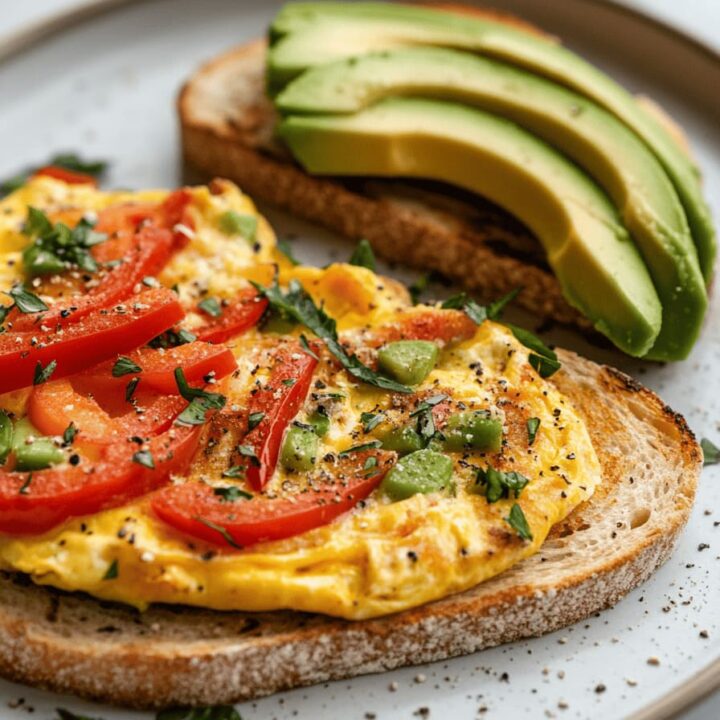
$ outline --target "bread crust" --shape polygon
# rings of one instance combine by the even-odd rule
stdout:
[[[540,552],[505,573],[466,592],[389,617],[357,622],[292,612],[228,613],[156,605],[143,614],[125,607],[36,586],[21,577],[0,574],[0,673],[9,679],[116,704],[139,708],[230,703],[263,696],[280,690],[457,656],[506,642],[550,632],[611,605],[644,580],[668,558],[689,515],[702,462],[698,445],[683,419],[663,404],[657,396],[620,372],[560,350],[563,368],[552,380],[584,416],[603,467],[603,483],[591,501],[577,508],[564,522],[555,527]]]

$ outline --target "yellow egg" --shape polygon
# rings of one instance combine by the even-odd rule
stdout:
[[[412,410],[422,398],[444,394],[451,410],[485,410],[503,422],[504,442],[499,453],[449,452],[454,467],[453,490],[414,495],[394,503],[377,490],[366,502],[327,525],[287,539],[250,546],[242,550],[223,549],[185,537],[166,526],[154,515],[146,499],[67,522],[40,537],[0,537],[0,568],[24,572],[40,583],[143,607],[156,602],[180,603],[224,610],[262,611],[287,608],[359,619],[403,610],[468,588],[503,571],[538,550],[553,525],[591,496],[602,475],[587,429],[569,400],[529,366],[528,352],[504,326],[486,320],[469,339],[442,347],[435,367],[409,398],[360,383],[324,356],[315,374],[322,382],[322,392],[313,390],[296,419],[304,421],[323,401],[331,426],[320,442],[318,459],[381,437],[390,428],[415,422]],[[250,200],[228,182],[213,187],[193,189],[192,215],[194,223],[187,247],[175,256],[160,278],[164,284],[181,283],[181,296],[192,300],[204,293],[229,298],[252,278],[266,284],[272,281],[275,241],[271,228],[259,217],[255,246],[222,231],[218,218],[228,210],[258,216]],[[298,281],[337,323],[347,342],[359,343],[405,316],[434,310],[423,306],[412,308],[403,286],[362,268],[337,263],[322,269],[280,263],[280,282]],[[87,188],[75,190],[41,178],[3,202],[8,209],[0,226],[0,251],[8,258],[22,248],[19,227],[28,203],[48,208],[65,203],[96,209],[132,197],[163,199],[164,193],[106,194]],[[261,362],[281,339],[270,328],[251,331],[231,342],[240,367],[223,385],[229,409],[245,407],[250,389],[264,378]],[[478,469],[490,467],[522,474],[530,481],[520,494],[491,502],[475,491]],[[173,482],[202,481],[215,485],[231,482],[220,478],[224,447],[211,456],[200,451],[187,474]],[[303,479],[279,466],[265,492],[281,496]],[[513,505],[519,505],[533,536],[525,541],[508,520]],[[369,432],[363,430],[362,413],[382,413],[384,420]],[[24,398],[0,396],[0,405],[21,415]],[[529,439],[526,420],[537,417],[540,426],[532,445]],[[111,564],[117,563],[118,578],[104,579]],[[295,327],[289,334],[313,337],[306,328]],[[371,360],[375,349],[363,349]]]

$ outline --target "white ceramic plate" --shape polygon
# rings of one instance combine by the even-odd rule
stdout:
[[[613,608],[561,632],[442,663],[289,692],[240,707],[244,720],[298,718],[333,720],[340,718],[540,718],[665,718],[720,684],[720,525],[720,468],[709,468],[703,476],[694,513],[674,556],[652,579]],[[1,126],[0,178],[67,148],[112,161],[111,186],[177,186],[181,181],[174,99],[181,82],[199,63],[226,48],[262,33],[280,3],[261,0],[150,0],[144,3],[105,0],[91,17],[75,16],[17,37],[0,48]],[[568,44],[633,88],[659,100],[685,126],[706,175],[707,193],[720,217],[720,139],[716,134],[716,119],[720,117],[720,59],[688,39],[618,7],[589,1],[549,0],[506,0],[503,6],[562,36]],[[717,295],[702,340],[688,361],[668,367],[631,365],[615,353],[600,353],[568,333],[558,336],[564,344],[631,370],[687,417],[696,434],[720,440],[720,309]],[[94,706],[0,681],[0,716],[12,720],[28,717],[29,705],[37,718],[51,718],[57,706],[109,720],[152,717]],[[280,234],[299,233],[298,252],[305,260],[320,262],[348,253],[347,244],[274,212],[268,212]]]

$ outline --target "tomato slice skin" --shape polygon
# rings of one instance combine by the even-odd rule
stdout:
[[[87,184],[97,186],[97,180],[92,176],[87,174],[69,170],[60,166],[48,165],[37,170],[34,174],[35,177],[41,176],[50,177],[72,185]]]
[[[33,473],[28,484],[28,473],[0,471],[0,532],[16,535],[40,534],[70,518],[95,513],[107,508],[121,505],[136,497],[146,494],[166,483],[171,472],[181,472],[187,467],[196,451],[201,429],[197,428],[177,428],[149,441],[148,447],[154,458],[155,469],[149,469],[131,460],[139,446],[126,442],[106,446],[97,461],[81,461],[78,466],[64,465]]]
[[[204,316],[204,324],[197,328],[193,328],[192,332],[199,340],[215,343],[223,343],[253,327],[258,323],[265,311],[268,304],[266,299],[260,296],[254,288],[249,288],[240,293],[237,297],[224,303],[221,316],[215,318]]]
[[[237,369],[237,361],[231,350],[225,346],[196,341],[162,351],[145,347],[130,352],[126,356],[143,370],[136,375],[132,374],[117,378],[112,377],[112,371],[116,358],[89,369],[84,374],[88,380],[100,385],[125,387],[130,377],[137,376],[140,380],[139,388],[150,389],[160,393],[175,395],[180,393],[173,373],[177,367],[182,368],[186,379],[189,383],[206,382],[205,378],[212,373],[215,380],[222,379]]]
[[[215,494],[213,488],[203,483],[192,482],[164,487],[153,496],[151,502],[152,509],[161,520],[180,532],[216,545],[239,549],[261,542],[284,539],[324,525],[350,510],[359,502],[367,498],[380,483],[392,464],[396,454],[383,451],[358,453],[353,459],[354,464],[341,483],[287,497],[269,499],[261,498],[225,502]],[[362,469],[370,456],[376,457],[378,465],[371,476]]]
[[[46,367],[54,360],[57,364],[51,378],[57,379],[83,370],[118,354],[128,352],[147,342],[174,325],[185,315],[175,293],[160,287],[133,296],[131,304],[97,310],[75,323],[62,322],[44,332],[40,326],[37,332],[16,333],[12,328],[0,336],[0,393],[32,385],[38,363]]]
[[[274,353],[272,370],[270,380],[264,385],[254,390],[249,403],[248,414],[264,413],[263,420],[244,437],[243,444],[253,449],[258,462],[246,464],[246,477],[250,485],[257,491],[262,490],[272,477],[276,467],[285,431],[304,403],[310,388],[314,370],[318,363],[317,359],[308,354],[298,343],[293,342],[282,346]]]
[[[78,441],[84,444],[109,445],[136,436],[145,437],[154,436],[169,429],[173,421],[188,403],[177,395],[171,396],[138,390],[133,397],[133,405],[125,400],[125,386],[116,383],[109,387],[83,383],[84,377],[73,376],[34,387],[28,403],[28,415],[33,425],[45,435],[59,437],[72,422],[78,433]]]

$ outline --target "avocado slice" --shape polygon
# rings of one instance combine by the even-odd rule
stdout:
[[[391,3],[300,2],[286,5],[276,17],[270,30],[272,45],[268,59],[268,88],[274,94],[307,68],[339,59],[359,56],[369,52],[418,45],[443,46],[474,51],[524,68],[573,89],[598,103],[615,115],[638,135],[651,149],[661,162],[677,191],[687,216],[706,283],[711,279],[716,251],[715,233],[709,208],[702,195],[699,170],[667,130],[622,87],[599,70],[559,44],[511,27],[503,23],[429,8]]]
[[[660,360],[681,358],[690,350],[700,332],[707,305],[706,288],[682,205],[661,164],[643,142],[617,118],[590,100],[550,81],[514,67],[465,52],[441,48],[421,47],[375,53],[310,69],[290,83],[276,99],[276,107],[283,113],[350,113],[359,111],[386,97],[405,95],[444,98],[469,104],[511,119],[558,149],[584,168],[612,198],[648,266],[663,308],[662,330],[648,356]]]
[[[311,173],[351,176],[394,176],[428,178],[452,183],[488,197],[522,219],[541,241],[568,301],[591,319],[597,329],[628,354],[642,356],[652,347],[661,327],[661,306],[646,267],[608,198],[584,173],[542,141],[506,120],[460,104],[415,98],[388,98],[365,110],[350,116],[291,116],[280,123],[278,131],[300,163]]]

